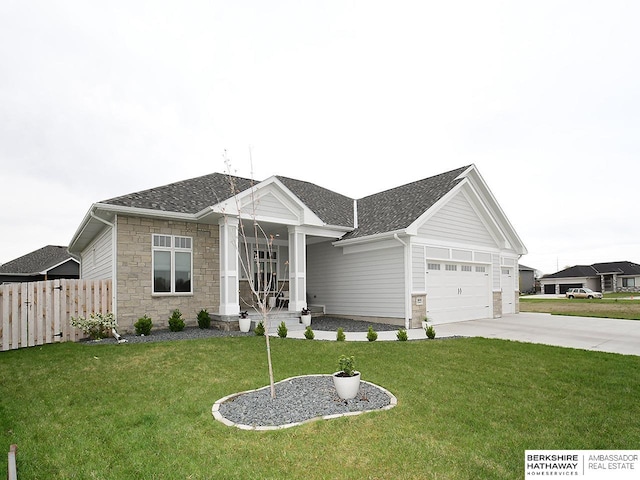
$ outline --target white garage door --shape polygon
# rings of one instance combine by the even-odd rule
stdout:
[[[485,266],[448,262],[428,262],[427,267],[427,315],[432,323],[439,324],[474,319],[487,318],[492,316],[491,304],[492,300],[489,272],[489,265]]]

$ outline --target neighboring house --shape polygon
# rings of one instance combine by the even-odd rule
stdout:
[[[247,275],[239,268],[237,254],[239,221],[251,232],[253,216],[273,242],[273,253],[269,255],[260,239],[250,238],[250,249],[264,271],[272,269],[288,294],[288,310],[293,314],[308,306],[323,310],[326,314],[388,322],[409,327],[417,326],[426,312],[434,323],[499,316],[518,312],[518,259],[527,251],[474,164],[356,200],[304,181],[275,175],[261,182],[216,173],[106,200],[92,205],[71,240],[69,251],[81,258],[81,278],[114,278],[113,305],[121,329],[129,329],[140,316],[150,315],[156,325],[164,325],[172,309],[179,308],[187,318],[195,318],[196,312],[205,307],[225,327],[237,326],[238,312],[248,308],[241,301],[249,297]],[[238,193],[231,196],[230,177]]]
[[[71,256],[65,246],[57,246],[49,245],[1,265],[0,266],[0,284],[5,283],[27,282],[65,278],[70,279],[79,279],[79,262]]]
[[[535,293],[536,289],[536,282],[535,269],[519,264],[519,291],[524,294],[528,294]]]
[[[555,273],[543,276],[540,280],[543,293],[552,294],[564,294],[570,288],[577,288],[586,287],[595,291],[608,292],[640,292],[640,265],[627,261],[599,263],[591,265],[576,265]]]

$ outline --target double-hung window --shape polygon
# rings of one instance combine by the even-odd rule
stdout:
[[[168,235],[153,234],[152,243],[153,294],[178,294],[193,293],[192,274],[193,269],[192,260],[192,238],[188,237]]]

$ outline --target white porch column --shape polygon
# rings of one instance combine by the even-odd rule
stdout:
[[[299,311],[303,308],[307,307],[306,298],[306,236],[295,227],[289,227],[288,233],[289,251],[289,292],[290,296],[289,307],[289,311]]]
[[[231,218],[230,217],[219,219],[220,268],[220,300],[219,315],[239,315],[239,284],[238,255],[237,251],[238,245],[238,228],[239,222],[237,218]]]

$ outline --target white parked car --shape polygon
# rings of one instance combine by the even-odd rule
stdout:
[[[604,298],[601,292],[596,292],[590,289],[585,287],[586,288],[572,288],[568,290],[565,295],[568,299],[579,298],[584,298],[591,299],[593,298],[600,299]]]

